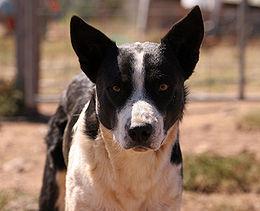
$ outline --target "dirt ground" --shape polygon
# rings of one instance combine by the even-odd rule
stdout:
[[[42,177],[45,153],[45,147],[43,138],[47,130],[47,124],[32,123],[21,121],[5,121],[0,123],[0,209],[2,205],[2,210],[37,210],[37,201]],[[260,159],[260,131],[242,131],[237,126],[237,122],[241,114],[252,109],[260,109],[260,102],[234,102],[192,102],[188,104],[184,118],[181,127],[181,144],[185,160],[185,155],[192,153],[199,153],[208,152],[217,153],[223,155],[237,154],[245,150],[256,154],[258,159]],[[189,192],[185,192],[183,199],[183,210],[242,210],[260,210],[260,195],[251,193],[245,194],[237,194],[231,195],[218,193],[209,195]],[[56,104],[45,104],[40,106],[41,112],[45,114],[53,114]]]

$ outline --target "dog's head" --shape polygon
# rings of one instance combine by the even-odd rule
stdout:
[[[71,37],[72,45],[79,59],[81,68],[91,81],[96,84],[97,104],[97,113],[100,123],[107,129],[111,131],[113,138],[122,148],[142,151],[148,149],[158,150],[164,142],[167,132],[176,122],[182,118],[185,102],[186,93],[184,83],[191,75],[199,58],[199,51],[204,33],[203,21],[199,7],[195,7],[188,15],[172,27],[170,31],[162,38],[159,44],[150,42],[129,44],[118,46],[101,32],[87,24],[81,19],[75,16],[71,20]]]

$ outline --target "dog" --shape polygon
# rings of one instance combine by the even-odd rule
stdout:
[[[179,125],[184,113],[187,93],[187,89],[184,83],[192,74],[199,59],[200,48],[204,34],[203,20],[200,9],[197,5],[188,15],[174,25],[158,44],[149,42],[128,44],[119,46],[100,31],[89,25],[77,16],[72,17],[70,26],[72,46],[79,60],[82,73],[75,78],[64,93],[56,112],[50,121],[48,133],[46,137],[47,153],[40,199],[40,210],[65,210],[69,211],[92,210],[180,210],[182,194],[182,157],[179,142]]]

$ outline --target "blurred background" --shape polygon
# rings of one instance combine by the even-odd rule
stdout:
[[[118,44],[139,41],[159,42],[172,25],[186,14],[195,5],[201,5],[205,23],[205,38],[202,46],[200,59],[195,72],[186,84],[190,89],[189,101],[181,128],[181,144],[184,156],[184,185],[183,210],[260,210],[260,43],[260,0],[87,0],[0,0],[0,179],[0,210],[37,210],[37,202],[42,176],[45,150],[44,139],[47,129],[47,121],[54,112],[62,92],[75,75],[80,72],[79,64],[70,44],[69,31],[70,17],[75,14],[80,16],[89,23],[105,33]]]

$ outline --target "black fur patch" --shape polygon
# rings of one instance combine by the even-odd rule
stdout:
[[[74,15],[71,19],[70,27],[71,41],[73,48],[78,56],[81,68],[88,76],[91,81],[95,82],[98,75],[98,70],[104,58],[111,53],[111,50],[116,50],[116,44],[112,41],[105,35],[100,31],[91,26],[84,21],[80,18]]]
[[[58,207],[55,206],[59,195],[59,191],[56,179],[56,175],[58,170],[50,167],[51,165],[51,163],[49,159],[47,157],[45,164],[43,180],[43,182],[41,190],[41,194],[39,200],[39,211],[58,211]]]
[[[152,100],[154,104],[157,108],[160,113],[164,116],[164,126],[165,132],[178,120],[182,119],[185,102],[184,80],[176,59],[173,55],[171,59],[168,58],[166,52],[167,50],[162,46],[153,44],[153,48],[151,51],[149,48],[145,51],[148,52],[144,55],[145,75],[145,84],[146,96]],[[168,84],[168,88],[165,92],[160,92],[159,89],[160,84]]]
[[[181,148],[180,149],[179,138],[179,132],[178,130],[177,138],[172,148],[171,156],[170,161],[173,165],[181,165],[181,171],[180,173],[183,178],[183,168],[182,161],[183,163]]]
[[[57,169],[62,170],[66,169],[66,168],[63,157],[60,153],[61,151],[62,153],[62,146],[64,131],[67,124],[67,116],[62,106],[59,106],[55,114],[51,119],[49,125],[49,130],[47,135],[45,139],[47,144],[47,150],[51,167]]]
[[[194,69],[199,59],[200,47],[203,39],[204,33],[204,26],[201,12],[199,7],[197,6],[192,9],[192,10],[188,15],[174,25],[168,33],[164,37],[161,41],[162,45],[166,47],[170,53],[169,55],[174,55],[177,59],[182,71],[183,76],[185,80],[189,78],[193,72]]]
[[[182,155],[179,142],[179,131],[177,137],[177,138],[174,145],[173,145],[171,154],[171,158],[170,160],[172,164],[178,165],[182,163]]]
[[[85,127],[84,134],[85,134],[89,137],[94,140],[97,136],[98,134],[99,124],[96,113],[95,108],[95,97],[93,94],[93,96],[86,111],[85,112]]]
[[[66,165],[65,165],[62,153],[62,144],[64,131],[67,123],[67,117],[63,107],[60,105],[57,110],[55,114],[51,119],[49,125],[49,130],[45,140],[47,145],[47,155],[46,159],[43,179],[43,183],[39,200],[39,210],[42,211],[51,210],[49,211],[59,210],[55,205],[58,198],[59,191],[57,183],[56,178],[57,171],[61,171],[66,169]]]
[[[99,77],[97,79],[96,89],[97,93],[98,101],[99,105],[98,106],[98,117],[100,121],[106,128],[111,129],[115,126],[116,122],[116,117],[115,119],[116,112],[120,110],[129,98],[132,92],[133,87],[132,86],[132,74],[134,70],[134,58],[132,53],[126,49],[122,48],[118,48],[118,55],[113,55],[117,57],[111,57],[110,60],[105,59],[105,60],[102,64]],[[121,89],[120,93],[114,92],[112,88],[115,84],[117,86]]]

